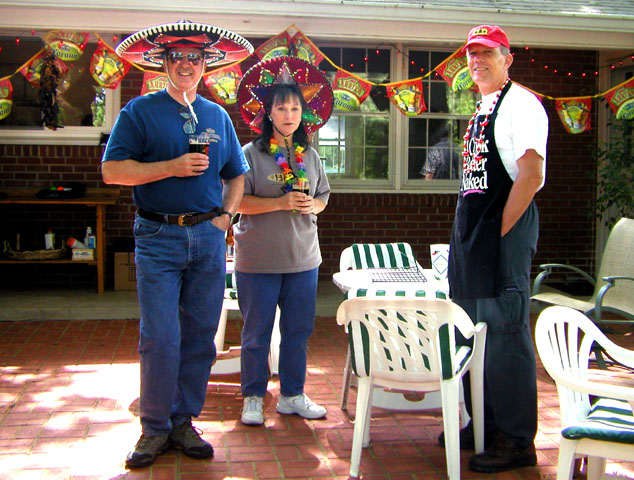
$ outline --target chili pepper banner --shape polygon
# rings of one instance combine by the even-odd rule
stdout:
[[[168,82],[167,75],[163,73],[157,72],[152,72],[146,71],[143,78],[141,94],[142,96],[151,93],[162,90],[166,87]]]
[[[57,129],[59,121],[59,104],[57,100],[57,87],[63,79],[56,64],[60,60],[48,49],[42,60],[39,81],[39,101],[41,109],[42,119],[42,124],[47,128],[53,130]]]
[[[47,49],[42,49],[42,50],[21,67],[19,70],[29,82],[36,87],[40,88],[40,75],[44,60],[51,52]],[[60,77],[64,77],[70,68],[62,61],[55,56],[54,63],[57,69]]]
[[[287,31],[284,31],[273,37],[255,49],[255,53],[261,60],[265,60],[271,58],[288,55],[290,46],[290,36]]]
[[[333,80],[332,85],[334,100],[334,108],[338,110],[349,111],[357,110],[370,93],[372,84],[354,75],[342,70],[338,70]]]
[[[66,62],[71,62],[76,60],[82,55],[88,41],[90,34],[89,32],[51,31],[44,35],[43,39],[44,41],[57,58]]]
[[[590,122],[591,98],[587,97],[583,98],[561,99],[556,100],[556,109],[560,119],[568,133],[577,134],[590,130]]]
[[[98,84],[106,88],[112,89],[116,89],[130,69],[131,65],[128,61],[118,56],[114,51],[101,43],[91,58],[90,69],[92,76]]]
[[[386,85],[388,98],[401,112],[408,116],[415,116],[427,110],[422,93],[423,89],[421,79]]]
[[[13,89],[9,78],[4,79],[0,80],[0,120],[6,118],[10,114],[12,107],[12,93]]]
[[[467,63],[466,56],[459,51],[458,53],[450,57],[436,68],[436,72],[451,86],[452,90],[457,91],[466,90],[475,86],[474,82],[470,74]]]
[[[217,102],[227,104],[235,104],[237,100],[237,88],[242,76],[242,72],[239,65],[234,65],[229,67],[214,71],[208,74],[203,77],[204,84]]]
[[[290,39],[290,51],[291,55],[295,56],[312,64],[318,66],[324,58],[323,54],[320,51],[300,30]]]
[[[617,119],[621,119],[630,120],[634,118],[634,77],[628,81],[620,85],[608,92],[605,96],[606,100],[615,114]]]

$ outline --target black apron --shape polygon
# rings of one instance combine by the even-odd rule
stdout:
[[[488,298],[497,296],[500,292],[500,277],[498,270],[502,213],[513,183],[501,159],[495,142],[494,128],[498,110],[511,85],[510,80],[503,89],[485,127],[480,126],[486,113],[479,114],[471,126],[470,139],[468,143],[455,217],[451,235],[448,276],[451,298]],[[484,128],[484,146],[481,152],[475,151],[476,141],[480,134],[480,128]],[[483,156],[481,160],[475,160],[477,152]]]

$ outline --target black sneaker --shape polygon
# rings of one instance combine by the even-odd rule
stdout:
[[[212,445],[204,440],[200,436],[200,431],[193,427],[191,421],[175,426],[169,436],[169,438],[174,446],[182,450],[184,454],[192,458],[199,459],[203,459],[213,457],[214,451]]]
[[[165,452],[169,449],[170,444],[168,435],[148,436],[142,434],[134,449],[134,450],[129,453],[125,463],[126,467],[131,469],[136,468],[142,468],[153,464],[157,456]]]
[[[536,450],[533,444],[525,448],[518,447],[512,440],[502,433],[498,433],[491,446],[482,453],[474,455],[469,459],[469,469],[479,472],[492,473],[504,471],[527,466],[533,466],[537,464]]]

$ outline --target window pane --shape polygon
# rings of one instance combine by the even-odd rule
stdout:
[[[410,147],[418,147],[427,145],[428,120],[424,118],[413,118],[409,120],[409,143]]]
[[[338,118],[334,115],[325,126],[320,129],[318,140],[318,151],[330,179],[387,179],[389,163],[388,138],[389,121],[387,117],[369,117],[358,115],[347,115]]]
[[[429,58],[429,52],[421,51],[416,51],[414,50],[409,52],[408,78],[415,78],[423,76],[430,71]]]
[[[386,48],[355,48],[323,47],[320,50],[338,66],[373,84],[368,96],[357,111],[350,112],[334,111],[328,123],[316,133],[314,142],[330,180],[361,180],[366,179],[387,180],[389,168],[390,104],[385,86],[378,85],[390,82],[390,65],[392,49]],[[332,82],[338,70],[325,61],[323,67],[330,82]]]
[[[96,83],[91,74],[90,69],[91,58],[98,47],[98,43],[88,43],[80,57],[76,60],[64,63],[68,70],[57,87],[56,101],[59,108],[58,126],[103,126],[105,111],[105,90]],[[16,43],[16,37],[0,36],[0,78],[9,76],[13,89],[13,104],[10,114],[0,121],[0,128],[31,127],[42,127],[41,105],[39,98],[40,88],[31,84],[21,73],[14,73],[45,46],[39,35],[19,36],[20,42]]]
[[[369,146],[380,146],[387,147],[389,140],[389,123],[386,118],[378,117],[367,117],[366,126],[365,144]]]
[[[463,122],[458,120],[430,119],[427,125],[429,129],[428,137],[429,137],[428,148],[419,148],[410,146],[408,172],[408,179],[424,178],[428,180],[437,179],[458,179],[461,171],[462,146],[460,134],[460,126]],[[412,128],[413,118],[410,122],[410,129]]]

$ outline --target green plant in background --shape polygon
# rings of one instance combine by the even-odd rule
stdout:
[[[103,126],[105,119],[105,88],[99,86],[95,86],[96,93],[93,101],[91,105],[92,117],[92,126]]]
[[[596,177],[598,190],[595,213],[598,218],[604,218],[606,227],[610,228],[622,217],[634,218],[634,124],[628,120],[620,121],[616,120],[608,125],[610,134],[610,142],[602,142],[596,153],[597,167]]]

